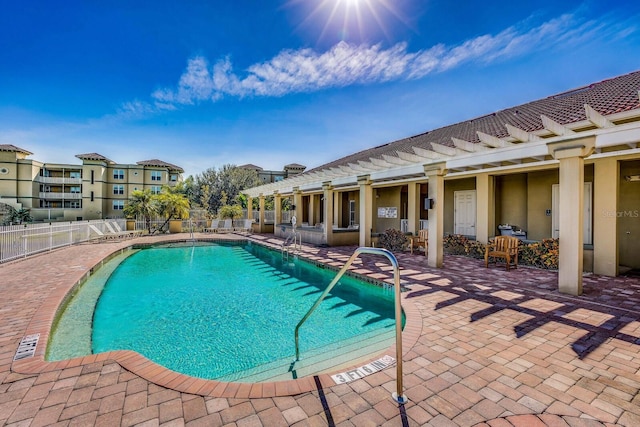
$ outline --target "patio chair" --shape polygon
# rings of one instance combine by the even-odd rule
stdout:
[[[117,221],[113,221],[112,224],[116,232],[121,233],[127,233],[132,237],[138,237],[142,235],[143,234],[143,230],[123,230],[120,226]]]
[[[225,219],[223,224],[221,225],[219,224],[217,232],[222,233],[230,232],[234,231],[232,219]]]
[[[243,219],[245,220],[240,220],[242,221],[242,225],[237,227],[234,227],[234,231],[239,232],[246,233],[250,233],[252,230],[252,226],[253,220],[247,219]]]
[[[493,242],[486,245],[485,252],[485,267],[488,268],[489,260],[491,257],[496,264],[498,259],[504,259],[506,264],[506,270],[509,271],[511,266],[517,269],[518,259],[518,249],[519,239],[516,237],[503,235],[505,236],[496,236]]]
[[[414,246],[417,251],[419,247],[423,246],[424,250],[425,256],[427,255],[428,243],[428,229],[419,229],[417,236],[410,237],[410,243],[409,245],[410,249],[410,253],[413,254]]]
[[[220,220],[214,219],[211,222],[211,226],[207,228],[204,228],[204,232],[206,233],[210,232],[214,233],[218,231],[219,221]]]

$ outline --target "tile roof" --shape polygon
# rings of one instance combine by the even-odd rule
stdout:
[[[0,144],[0,151],[12,152],[16,152],[23,153],[29,155],[34,154],[30,152],[14,145],[8,144]]]
[[[262,171],[263,169],[263,168],[253,164],[245,164],[237,167],[240,167],[238,168],[249,169],[253,170]]]
[[[285,170],[286,168],[297,169],[305,169],[306,167],[306,166],[299,164],[295,163],[291,163],[284,166]]]
[[[383,154],[397,157],[397,151],[413,153],[413,146],[428,150],[432,148],[431,142],[453,147],[452,137],[474,143],[480,143],[477,131],[501,138],[510,138],[505,123],[531,133],[544,128],[540,115],[544,115],[563,125],[582,121],[587,119],[584,106],[586,103],[599,113],[606,116],[615,113],[640,109],[640,70],[632,73],[620,76],[538,100],[440,128],[361,151],[322,165],[305,172],[307,174],[312,172],[375,158],[382,159]]]
[[[116,163],[115,162],[100,154],[96,153],[88,153],[84,154],[79,154],[74,157],[76,157],[82,160],[90,160],[103,161],[112,164]]]
[[[146,166],[165,167],[171,170],[174,170],[182,173],[184,170],[180,167],[176,165],[157,159],[152,159],[150,160],[146,160],[137,162],[138,165]]]

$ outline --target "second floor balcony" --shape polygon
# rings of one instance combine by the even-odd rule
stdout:
[[[37,182],[45,184],[73,184],[78,185],[82,184],[82,178],[58,177],[51,177],[37,176],[36,179]]]
[[[47,200],[78,200],[82,199],[82,193],[73,193],[51,192],[39,192],[39,198]]]

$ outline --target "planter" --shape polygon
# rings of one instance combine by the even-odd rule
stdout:
[[[182,231],[182,220],[170,220],[169,223],[169,232],[172,233],[181,233]]]

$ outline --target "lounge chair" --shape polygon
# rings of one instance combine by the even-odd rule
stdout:
[[[143,234],[143,230],[123,230],[120,226],[117,221],[113,221],[112,224],[116,232],[121,233],[128,233],[133,237],[138,237],[142,235]]]
[[[253,220],[247,219],[243,219],[245,220],[241,220],[242,222],[240,226],[234,227],[234,231],[239,232],[246,233],[250,233],[252,229],[252,226]]]
[[[113,238],[129,238],[134,236],[135,232],[131,231],[118,231],[114,226],[115,223],[112,224],[111,222],[107,221],[105,221],[105,226],[108,230],[110,232],[106,235]]]
[[[93,232],[90,236],[89,240],[93,242],[98,242],[110,240],[114,241],[127,237],[122,234],[110,231],[105,233],[93,224],[89,224],[89,229]],[[113,230],[112,226],[110,230]]]
[[[218,232],[219,220],[215,219],[211,221],[211,225],[209,228],[205,228],[204,231],[206,233],[210,232],[214,233]]]
[[[232,219],[225,219],[223,225],[219,225],[217,232],[223,233],[230,232],[234,231]]]

